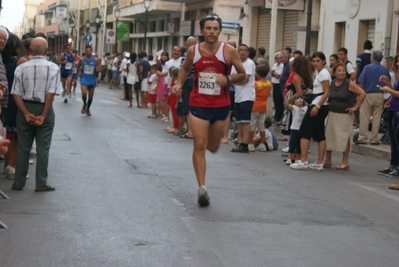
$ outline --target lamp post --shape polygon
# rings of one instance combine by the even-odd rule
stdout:
[[[144,0],[144,7],[146,11],[145,21],[145,25],[144,38],[143,50],[146,51],[147,34],[148,24],[148,10],[151,4],[151,0]]]
[[[116,49],[115,49],[117,52],[118,48],[118,38],[117,40],[118,36],[117,37],[118,28],[117,30],[118,24],[118,19],[120,16],[120,10],[118,6],[114,11],[114,15],[116,19],[115,38],[115,45]]]
[[[89,20],[88,19],[85,23],[87,34],[89,34],[90,26],[91,25]],[[86,42],[86,45],[90,44],[88,43],[90,42]]]
[[[97,50],[98,46],[98,39],[100,24],[100,18],[98,14],[95,19],[96,25],[96,40],[95,51],[98,55],[99,54]]]

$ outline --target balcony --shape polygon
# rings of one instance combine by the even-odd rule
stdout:
[[[148,17],[149,19],[165,17],[167,13],[168,14],[173,17],[174,16],[181,16],[181,3],[157,0],[152,0],[151,4],[148,10]],[[128,19],[131,20],[144,20],[146,12],[143,0],[121,0],[119,3],[119,7],[121,11],[120,18],[122,20]],[[111,14],[108,10],[107,22],[111,22],[115,20],[113,12],[117,5],[111,6],[110,4],[109,8],[113,8]]]
[[[197,0],[164,0],[162,1],[169,2],[173,2],[183,4],[192,4],[200,2]]]
[[[49,37],[56,36],[67,36],[68,34],[68,25],[64,23],[59,23],[61,24],[56,23],[58,24],[54,24],[43,26],[45,27],[36,28],[36,32],[40,32],[45,34],[45,35]]]

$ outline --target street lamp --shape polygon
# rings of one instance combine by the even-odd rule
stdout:
[[[121,12],[118,6],[114,11],[114,15],[116,19],[116,24],[115,39],[115,45],[116,49],[115,50],[119,49],[118,48],[118,41],[117,37],[118,39],[117,35],[118,29],[117,30],[118,24],[118,19],[120,16],[120,12]]]
[[[95,51],[98,55],[97,47],[98,49],[98,36],[99,34],[100,22],[101,19],[98,14],[95,19],[96,25],[96,42]]]
[[[144,0],[144,7],[146,11],[145,26],[144,39],[143,50],[146,51],[147,34],[148,24],[148,10],[151,4],[151,0]]]
[[[89,20],[87,20],[85,24],[87,32],[88,35],[89,33],[90,25],[91,25]],[[89,43],[87,40],[89,39],[86,40],[87,42],[87,46]]]

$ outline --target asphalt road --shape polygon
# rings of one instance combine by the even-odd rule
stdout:
[[[91,266],[266,266],[274,267],[347,266],[355,267],[398,266],[399,236],[399,192],[389,190],[387,186],[399,180],[376,175],[376,170],[386,167],[389,163],[368,157],[350,154],[350,171],[295,171],[284,165],[280,152],[241,154],[231,153],[232,144],[222,145],[216,154],[207,153],[207,187],[211,200],[211,207],[199,208],[196,203],[197,186],[191,162],[192,140],[178,138],[162,130],[170,124],[146,118],[150,110],[128,108],[128,103],[119,99],[120,90],[109,90],[102,84],[96,91],[90,117],[80,114],[81,103],[79,91],[66,105],[59,96],[55,101],[56,124],[50,155],[48,183],[56,187],[56,192],[34,193],[34,163],[29,171],[31,177],[23,191],[11,191],[11,181],[0,175],[0,189],[9,196],[9,200],[0,199],[0,220],[9,228],[0,230],[0,267]],[[316,149],[313,143],[309,160],[315,160]],[[339,164],[340,154],[334,153],[333,164]]]

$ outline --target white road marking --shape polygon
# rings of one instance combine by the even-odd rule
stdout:
[[[377,194],[391,199],[395,201],[399,202],[399,197],[397,196],[391,195],[386,192],[382,190],[377,189],[372,187],[367,186],[363,184],[358,183],[348,182],[348,183],[359,187],[366,190]],[[387,190],[389,190],[388,188],[388,184],[379,184],[386,186]],[[378,184],[374,184],[372,185],[376,185]]]

